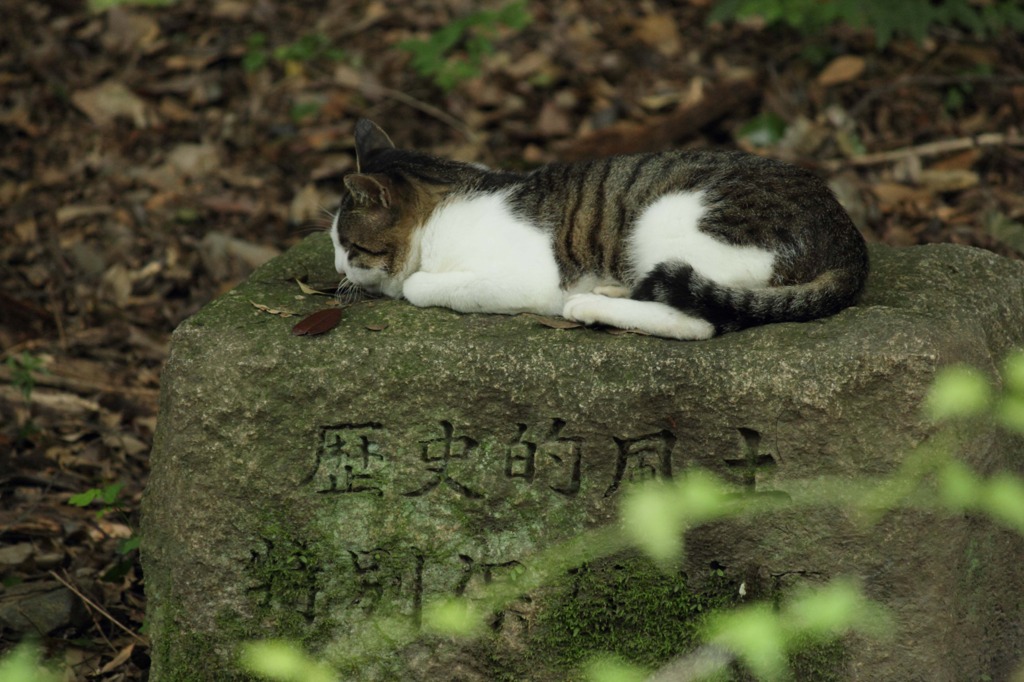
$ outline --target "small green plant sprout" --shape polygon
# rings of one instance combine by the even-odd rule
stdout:
[[[524,2],[515,2],[497,10],[481,10],[454,20],[425,39],[409,39],[398,44],[399,49],[407,52],[412,56],[411,65],[421,75],[429,78],[445,91],[449,91],[464,81],[479,75],[484,58],[495,51],[494,43],[502,28],[518,31],[526,27],[532,19]]]
[[[982,3],[971,0],[943,0],[937,3],[927,0],[832,0],[825,2],[818,0],[719,0],[709,15],[710,22],[741,18],[760,17],[767,25],[786,24],[806,36],[814,35],[833,24],[844,23],[855,28],[869,27],[874,30],[878,49],[883,49],[897,35],[905,35],[919,42],[923,40],[934,26],[958,26],[970,31],[979,38],[989,37],[1006,29],[1018,31],[1024,29],[1024,9],[1017,0],[994,0]]]
[[[248,35],[246,41],[246,52],[243,57],[241,63],[246,72],[254,72],[259,70],[266,65],[268,58],[268,52],[266,48],[267,40],[266,34],[261,32],[255,32]]]
[[[85,508],[97,501],[100,506],[95,512],[96,519],[100,519],[112,512],[118,513],[125,517],[124,522],[128,522],[127,516],[120,494],[124,482],[116,482],[102,488],[93,488],[72,496],[68,500],[68,504]],[[133,532],[130,537],[119,539],[115,551],[123,558],[102,575],[102,579],[109,582],[117,582],[125,576],[134,564],[134,559],[127,556],[132,552],[138,549],[142,538]]]
[[[769,112],[765,112],[758,115],[741,125],[737,133],[739,137],[748,143],[757,147],[772,147],[778,145],[784,137],[787,127],[786,121],[776,114]]]
[[[120,492],[124,485],[124,482],[116,482],[102,488],[93,488],[71,496],[68,500],[68,504],[84,508],[97,501],[102,505],[95,513],[98,520],[110,512],[123,511],[123,507],[120,503]]]
[[[320,59],[336,62],[345,59],[345,53],[340,49],[333,46],[326,35],[319,33],[304,35],[293,43],[281,46],[275,49],[273,53],[274,58],[281,62],[310,62]]]
[[[11,382],[22,394],[26,401],[29,401],[35,386],[35,378],[33,373],[47,373],[43,359],[23,351],[20,355],[8,357],[5,363],[11,373]]]
[[[267,35],[261,32],[256,32],[249,35],[246,41],[246,52],[242,59],[242,66],[248,72],[255,72],[267,65],[272,60],[281,65],[286,74],[290,75],[301,72],[306,64],[317,62],[340,62],[346,58],[345,52],[332,44],[329,37],[321,33],[308,34],[300,37],[295,42],[279,46],[271,50],[268,46]]]

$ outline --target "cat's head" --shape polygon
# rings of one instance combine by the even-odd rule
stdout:
[[[380,158],[395,150],[394,144],[383,130],[367,119],[360,119],[355,128],[357,171],[344,177],[344,192],[330,229],[334,250],[336,270],[354,284],[374,294],[382,293],[394,297],[400,295],[403,275],[410,265],[412,232],[417,222],[409,213],[410,191],[393,172],[387,172],[389,164]]]
[[[330,230],[334,248],[336,269],[355,285],[370,292],[400,298],[403,281],[419,267],[418,231],[438,204],[454,188],[472,188],[481,178],[496,175],[480,165],[453,161],[414,151],[397,149],[384,131],[370,120],[360,119],[354,129],[357,171],[344,177],[344,191]]]

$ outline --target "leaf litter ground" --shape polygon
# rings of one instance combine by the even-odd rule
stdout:
[[[0,54],[0,443],[0,651],[34,635],[72,680],[143,680],[148,673],[144,581],[132,541],[157,415],[160,371],[173,327],[270,258],[326,224],[325,212],[337,199],[342,175],[353,168],[352,129],[357,117],[370,116],[386,127],[398,144],[501,167],[524,168],[547,161],[668,147],[739,146],[806,165],[826,175],[868,239],[896,245],[950,242],[980,246],[1017,259],[1024,253],[1024,43],[1009,35],[983,41],[946,29],[921,44],[897,39],[879,54],[870,34],[840,28],[809,38],[755,24],[707,26],[708,0],[670,3],[613,1],[528,4],[532,19],[522,30],[497,27],[476,75],[446,93],[413,70],[402,41],[427,38],[474,8],[462,1],[284,3],[273,0],[181,0],[163,8],[119,7],[93,14],[79,4],[0,0],[0,40],[9,47]],[[336,283],[310,283],[329,292]]]

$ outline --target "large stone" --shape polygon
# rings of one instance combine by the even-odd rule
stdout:
[[[588,646],[612,649],[649,663],[669,658],[689,638],[685,612],[735,599],[740,581],[761,595],[778,595],[794,582],[858,575],[868,596],[886,605],[898,625],[889,640],[849,638],[805,664],[804,679],[916,680],[1003,679],[1024,656],[1021,611],[1024,577],[1021,539],[983,519],[921,511],[891,511],[875,526],[860,525],[843,509],[801,509],[697,528],[688,535],[686,560],[676,575],[658,572],[640,556],[627,553],[559,574],[552,586],[526,595],[493,620],[493,632],[469,643],[434,636],[392,644],[365,633],[418,623],[425,603],[437,596],[474,593],[483,584],[529,564],[539,550],[614,520],[624,489],[638,479],[681,476],[693,466],[712,470],[748,494],[798,494],[820,478],[888,475],[936,429],[921,416],[920,402],[939,367],[966,361],[994,375],[999,359],[1024,340],[1024,266],[979,250],[950,246],[871,249],[873,271],[862,303],[828,320],[774,325],[692,343],[582,329],[555,330],[528,316],[465,315],[388,300],[364,301],[346,309],[339,327],[322,336],[296,337],[288,333],[296,321],[271,311],[312,312],[324,302],[301,296],[295,278],[326,286],[334,281],[327,235],[316,235],[257,271],[245,284],[206,307],[177,330],[162,381],[161,413],[144,507],[143,544],[155,681],[243,679],[233,662],[239,639],[290,637],[351,666],[347,679],[420,680],[566,680]],[[1021,470],[1020,443],[982,424],[961,437],[961,456],[978,471]]]

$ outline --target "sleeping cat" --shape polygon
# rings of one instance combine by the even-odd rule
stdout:
[[[406,299],[415,306],[443,306],[462,312],[554,314],[589,325],[598,323],[678,339],[705,339],[721,333],[767,323],[808,320],[831,315],[856,302],[868,272],[865,241],[825,184],[807,170],[757,156],[731,151],[666,152],[620,156],[572,164],[550,164],[526,174],[499,171],[396,148],[384,131],[364,118],[354,128],[358,171],[344,177],[345,192],[330,229],[338,272],[366,292]]]

